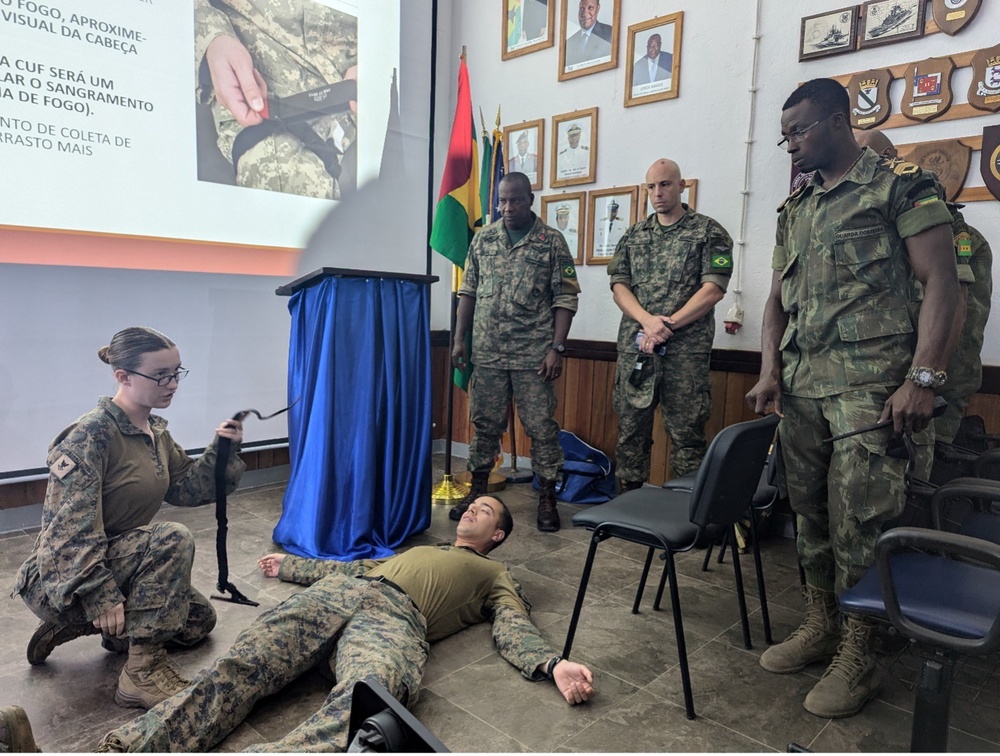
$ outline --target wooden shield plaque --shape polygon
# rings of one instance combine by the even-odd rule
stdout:
[[[947,199],[953,202],[963,188],[971,161],[972,149],[958,140],[954,139],[938,141],[917,145],[905,155],[905,159],[936,174],[945,190]]]
[[[987,187],[996,199],[1000,200],[1000,124],[984,128],[983,134],[981,160],[981,174]]]
[[[981,0],[932,0],[932,15],[939,28],[948,35],[954,35],[972,21],[981,6]]]
[[[907,69],[905,76],[906,83],[901,104],[901,110],[906,117],[918,121],[929,121],[946,112],[952,103],[953,97],[950,80],[955,67],[951,57],[931,58],[910,65]]]
[[[994,112],[1000,111],[1000,43],[994,47],[980,50],[976,52],[971,61],[971,66],[973,73],[972,81],[968,93],[968,100],[970,104],[979,109]]]
[[[851,106],[851,124],[854,129],[869,129],[878,126],[889,117],[891,110],[889,95],[889,86],[893,78],[889,70],[871,70],[853,75],[848,84],[848,89]]]

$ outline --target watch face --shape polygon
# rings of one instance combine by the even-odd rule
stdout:
[[[934,376],[931,370],[924,369],[917,372],[917,378],[920,383],[929,385],[933,382]]]

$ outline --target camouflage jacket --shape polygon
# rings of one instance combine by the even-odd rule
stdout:
[[[832,187],[824,190],[814,177],[780,206],[772,267],[781,274],[781,304],[789,320],[781,341],[783,391],[792,395],[815,398],[834,395],[858,386],[900,386],[909,368],[916,342],[915,278],[909,263],[905,239],[952,220],[935,176],[899,159],[883,159],[867,147],[857,163]]]
[[[495,570],[496,576],[494,580],[482,580],[470,575],[470,580],[475,580],[474,597],[470,604],[474,612],[463,612],[461,607],[434,610],[429,607],[440,607],[447,598],[449,580],[440,580],[420,569],[423,554],[429,550],[456,554],[457,559],[465,559],[471,550],[444,543],[434,546],[418,547],[386,559],[343,562],[285,556],[279,571],[279,579],[311,586],[331,575],[380,575],[390,571],[392,563],[409,555],[409,565],[403,569],[404,575],[413,575],[415,584],[423,585],[425,594],[417,604],[428,623],[428,640],[433,642],[478,622],[491,621],[493,638],[501,655],[527,678],[535,680],[542,678],[535,672],[538,666],[557,654],[543,638],[530,620],[530,606],[521,587],[507,569]],[[433,571],[436,560],[433,554],[426,559],[427,569]],[[450,628],[447,634],[434,633],[434,626]],[[392,575],[393,582],[406,583],[406,578]],[[493,565],[499,562],[473,552]]]
[[[188,456],[167,431],[167,420],[152,414],[148,420],[156,442],[130,422],[125,412],[106,397],[100,397],[98,407],[84,415],[59,434],[50,446],[47,459],[50,472],[43,508],[41,528],[31,555],[19,571],[14,592],[21,591],[33,562],[52,605],[64,611],[79,600],[91,620],[125,600],[104,560],[108,540],[126,531],[149,524],[164,501],[179,506],[195,506],[214,501],[215,439],[197,461]],[[234,447],[225,472],[229,491],[234,490],[245,468]]]
[[[675,223],[667,227],[661,226],[654,214],[630,227],[618,244],[607,270],[612,288],[619,283],[628,285],[644,310],[655,315],[670,315],[682,307],[707,282],[716,283],[724,292],[727,288],[733,267],[733,243],[725,229],[712,218],[692,211],[685,206],[686,213]],[[667,341],[668,353],[683,353],[710,352],[715,336],[714,309],[698,320],[679,330]],[[636,353],[635,340],[641,324],[624,314],[620,323],[617,348],[620,353],[632,354]]]
[[[958,206],[950,205],[953,219],[953,226],[960,281],[967,286],[966,318],[960,338],[947,367],[948,378],[942,393],[947,397],[955,392],[959,395],[967,395],[978,390],[982,381],[982,366],[981,357],[985,328],[990,314],[992,291],[992,252],[988,242],[977,229],[968,225]]]
[[[471,245],[459,294],[476,298],[472,334],[472,362],[477,365],[500,369],[537,369],[552,342],[554,327],[554,309],[561,307],[576,313],[580,289],[574,262],[562,234],[535,217],[534,224],[527,235],[512,246],[501,219],[476,233]]]
[[[232,141],[241,129],[227,109],[212,98],[211,81],[204,58],[208,46],[219,35],[226,34],[236,37],[248,50],[256,68],[266,83],[269,96],[286,97],[343,80],[348,69],[357,63],[358,38],[356,17],[308,0],[194,0],[195,26],[195,59],[198,102],[212,103],[221,147],[225,156],[230,160]],[[345,133],[344,148],[354,139],[355,127],[349,114],[323,116],[312,124],[322,137],[328,137],[336,122]]]

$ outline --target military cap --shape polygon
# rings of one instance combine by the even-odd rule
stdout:
[[[519,142],[523,140],[528,142],[529,137],[528,133],[526,130],[521,132],[518,136],[515,142]]]
[[[569,134],[574,134],[574,133],[578,134],[582,132],[581,127],[577,123],[573,123],[570,127],[567,132]]]
[[[563,204],[558,206],[556,210],[556,216],[568,216],[570,213],[570,209],[567,204]]]

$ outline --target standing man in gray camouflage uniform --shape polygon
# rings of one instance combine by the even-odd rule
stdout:
[[[322,708],[278,742],[250,748],[255,751],[345,751],[353,686],[365,676],[372,675],[406,706],[416,703],[429,644],[482,621],[492,621],[494,640],[501,655],[531,681],[551,679],[570,705],[586,701],[594,694],[592,673],[584,666],[561,658],[542,638],[529,619],[529,605],[507,567],[485,555],[507,538],[514,524],[504,503],[494,496],[483,496],[469,506],[458,525],[453,545],[418,546],[389,559],[346,562],[312,560],[277,554],[266,556],[259,563],[265,575],[310,586],[262,615],[236,639],[231,649],[197,677],[189,688],[104,737],[103,751],[204,752],[214,747],[247,716],[258,699],[273,694],[316,665],[325,665],[337,680]]]
[[[500,451],[500,440],[506,425],[511,396],[515,399],[521,421],[531,440],[532,470],[539,477],[540,491],[537,525],[541,531],[557,531],[560,525],[554,490],[563,455],[558,436],[560,430],[555,420],[556,398],[553,382],[561,375],[565,346],[580,291],[573,259],[561,233],[543,223],[531,210],[533,196],[527,175],[516,172],[507,174],[499,185],[499,206],[503,218],[480,231],[473,239],[459,293],[460,297],[452,358],[455,367],[463,366],[466,360],[465,335],[472,329],[472,362],[475,366],[470,385],[470,416],[475,429],[469,452],[468,468],[472,473],[472,490],[463,502],[451,509],[450,518],[458,521],[471,501],[486,492],[489,474]]]
[[[660,158],[646,172],[646,187],[655,213],[630,227],[617,245],[607,269],[614,300],[623,313],[618,334],[618,357],[613,399],[620,426],[615,458],[622,491],[641,487],[648,476],[654,412],[659,403],[666,432],[670,438],[670,465],[675,477],[697,470],[706,452],[705,425],[711,413],[710,378],[710,354],[715,332],[714,307],[724,296],[732,270],[732,240],[723,227],[711,218],[692,211],[679,200],[685,184],[677,163]]]
[[[265,123],[267,96],[286,97],[356,77],[357,49],[357,18],[309,0],[194,0],[195,24],[195,56],[198,102],[211,104],[218,136],[217,144],[224,157],[233,163],[233,142],[244,129]],[[356,138],[356,125],[350,112],[320,116],[308,122],[317,139],[312,150],[298,137],[282,127],[249,147],[235,165],[237,185],[327,199],[339,199],[340,154],[347,150]]]
[[[778,221],[771,290],[763,311],[761,379],[745,397],[758,414],[772,407],[782,418],[778,431],[784,479],[798,526],[797,550],[805,575],[806,619],[785,641],[766,650],[759,662],[768,671],[780,674],[794,673],[817,661],[830,665],[804,700],[805,709],[828,719],[854,715],[879,691],[878,660],[871,646],[873,625],[853,615],[840,619],[836,596],[855,584],[874,561],[874,546],[884,524],[900,514],[904,505],[904,461],[886,454],[893,433],[909,433],[917,445],[934,442],[928,428],[936,390],[942,386],[958,296],[958,283],[949,212],[935,177],[910,163],[882,157],[858,145],[851,130],[847,91],[836,80],[818,79],[804,83],[785,101],[781,119],[782,146],[800,171],[816,173],[781,205]],[[894,426],[828,443],[823,440],[889,418]],[[918,312],[914,293],[917,280],[925,293]]]

